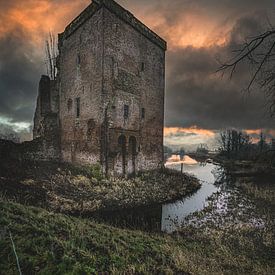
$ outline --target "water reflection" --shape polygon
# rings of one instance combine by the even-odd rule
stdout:
[[[202,187],[195,194],[188,198],[168,204],[162,205],[162,214],[161,229],[168,233],[175,231],[180,227],[187,225],[191,225],[195,227],[208,226],[222,227],[224,228],[233,226],[240,227],[244,226],[261,228],[274,219],[273,211],[273,207],[267,202],[272,200],[270,196],[266,195],[272,193],[273,188],[271,184],[274,180],[268,180],[269,184],[265,185],[262,176],[260,179],[260,184],[258,184],[256,178],[252,177],[248,178],[233,178],[218,164],[210,163],[198,164],[194,165],[183,165],[183,172],[189,173],[195,175],[202,182]],[[173,164],[173,169],[181,170],[181,164]],[[261,201],[259,198],[263,198]]]
[[[204,209],[208,204],[207,198],[217,191],[219,191],[219,187],[214,185],[220,174],[216,172],[220,170],[218,166],[212,163],[198,163],[194,165],[183,164],[183,171],[187,173],[192,174],[197,177],[200,181],[202,185],[200,189],[193,195],[191,197],[176,201],[176,202],[163,205],[162,208],[162,215],[161,230],[170,233],[174,231],[181,226],[187,216],[197,211]],[[181,164],[175,164],[169,165],[168,163],[167,167],[179,170],[181,169]]]

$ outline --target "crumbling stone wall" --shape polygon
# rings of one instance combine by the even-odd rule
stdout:
[[[42,75],[41,79],[40,79],[38,92],[37,103],[34,118],[33,139],[40,137],[52,136],[52,132],[58,132],[58,128],[59,98],[58,83],[54,80],[50,80],[49,76]],[[52,128],[54,124],[57,128],[53,129]],[[54,121],[50,121],[50,117],[52,120]],[[50,128],[50,132],[48,131]]]
[[[126,172],[130,173],[141,170],[154,169],[163,165],[163,141],[164,97],[165,53],[165,49],[141,33],[105,7],[104,12],[104,62],[105,66],[104,71],[104,89],[106,96],[105,102],[109,103],[108,107],[109,137],[109,159],[110,170],[119,173],[123,173],[121,146],[118,142],[119,135],[123,135],[126,139]],[[126,119],[124,116],[124,107],[126,104],[129,108],[129,115]],[[132,151],[131,138],[136,140],[136,148]]]
[[[59,146],[51,140],[47,140],[41,137],[34,140],[21,143],[15,143],[11,141],[4,140],[0,140],[0,157],[1,161],[9,160],[24,161],[60,161],[59,156]]]
[[[38,94],[36,108],[34,118],[34,122],[33,135],[34,139],[43,135],[43,127],[44,127],[43,123],[43,119],[45,115],[51,112],[51,94],[50,96],[51,88],[51,82],[49,77],[42,74],[39,84]]]
[[[59,70],[60,74],[60,111],[61,133],[61,148],[62,158],[64,161],[81,163],[95,163],[101,161],[101,129],[104,119],[103,103],[101,95],[102,91],[102,68],[103,40],[102,31],[103,33],[102,9],[96,12],[93,10],[90,12],[95,12],[92,17],[78,28],[74,30],[69,28],[60,36],[59,42],[60,58],[60,66]],[[77,104],[79,104],[79,114],[77,114]]]
[[[19,159],[42,160],[60,160],[60,148],[59,105],[59,98],[58,83],[56,80],[52,80],[47,76],[43,75],[40,80],[39,85],[36,110],[34,117],[34,123],[33,134],[34,140],[30,142],[23,143],[17,148],[19,153]]]

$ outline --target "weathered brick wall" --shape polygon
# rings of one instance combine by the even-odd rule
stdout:
[[[51,111],[51,94],[50,96],[51,90],[51,82],[49,77],[44,75],[42,75],[40,80],[39,83],[38,94],[36,108],[35,112],[34,119],[33,138],[37,138],[44,134],[43,133],[43,119],[44,115],[45,115]]]
[[[109,134],[109,157],[113,157],[113,161],[109,161],[110,168],[122,172],[120,147],[118,143],[118,138],[122,133],[126,138],[126,169],[130,174],[133,170],[132,164],[133,164],[129,141],[131,136],[135,137],[137,142],[137,154],[135,157],[136,170],[153,169],[159,167],[163,164],[163,145],[164,92],[165,56],[165,50],[161,48],[139,32],[134,28],[119,18],[107,9],[104,9],[104,54],[104,88],[106,96],[106,102],[110,102],[108,110]],[[124,105],[129,105],[129,118],[124,119]],[[142,108],[145,108],[145,117],[142,119]]]
[[[102,14],[102,10],[99,10],[87,21],[82,25],[71,33],[70,29],[63,34],[59,41],[60,55],[59,61],[60,65],[59,71],[60,83],[60,112],[61,134],[61,145],[62,159],[65,161],[83,163],[95,163],[101,161],[101,131],[103,120],[103,107],[101,95],[102,89],[102,75],[103,33]],[[80,100],[80,114],[78,119],[76,107],[78,97]]]
[[[39,84],[37,103],[34,118],[33,138],[35,139],[41,137],[48,136],[55,132],[59,132],[59,127],[58,123],[59,117],[58,118],[59,108],[59,99],[58,82],[54,80],[50,80],[49,76],[42,75]],[[51,129],[53,127],[52,123],[54,123],[56,127],[55,130]],[[47,130],[51,128],[50,133],[48,133]],[[49,116],[51,116],[51,121],[48,120]],[[49,121],[50,125],[46,125]]]

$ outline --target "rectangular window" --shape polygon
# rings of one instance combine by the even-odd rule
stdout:
[[[80,116],[80,98],[76,98],[76,117],[79,118]]]
[[[143,61],[141,64],[141,71],[143,72],[145,69],[145,63]]]
[[[81,61],[80,54],[78,52],[77,57],[77,66],[79,66]]]
[[[141,118],[144,119],[145,117],[145,108],[142,108],[141,113]]]
[[[129,106],[128,105],[124,105],[124,119],[127,119],[129,116]]]

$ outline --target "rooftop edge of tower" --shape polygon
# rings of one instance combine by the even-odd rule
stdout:
[[[162,50],[167,50],[167,42],[150,29],[144,24],[139,20],[131,13],[125,9],[113,0],[93,0],[91,4],[85,9],[66,27],[64,33],[60,34],[60,38],[65,39],[71,35],[89,19],[99,10],[103,7],[107,8],[107,9],[113,13],[126,23],[130,25],[139,32],[155,44],[159,46]]]

